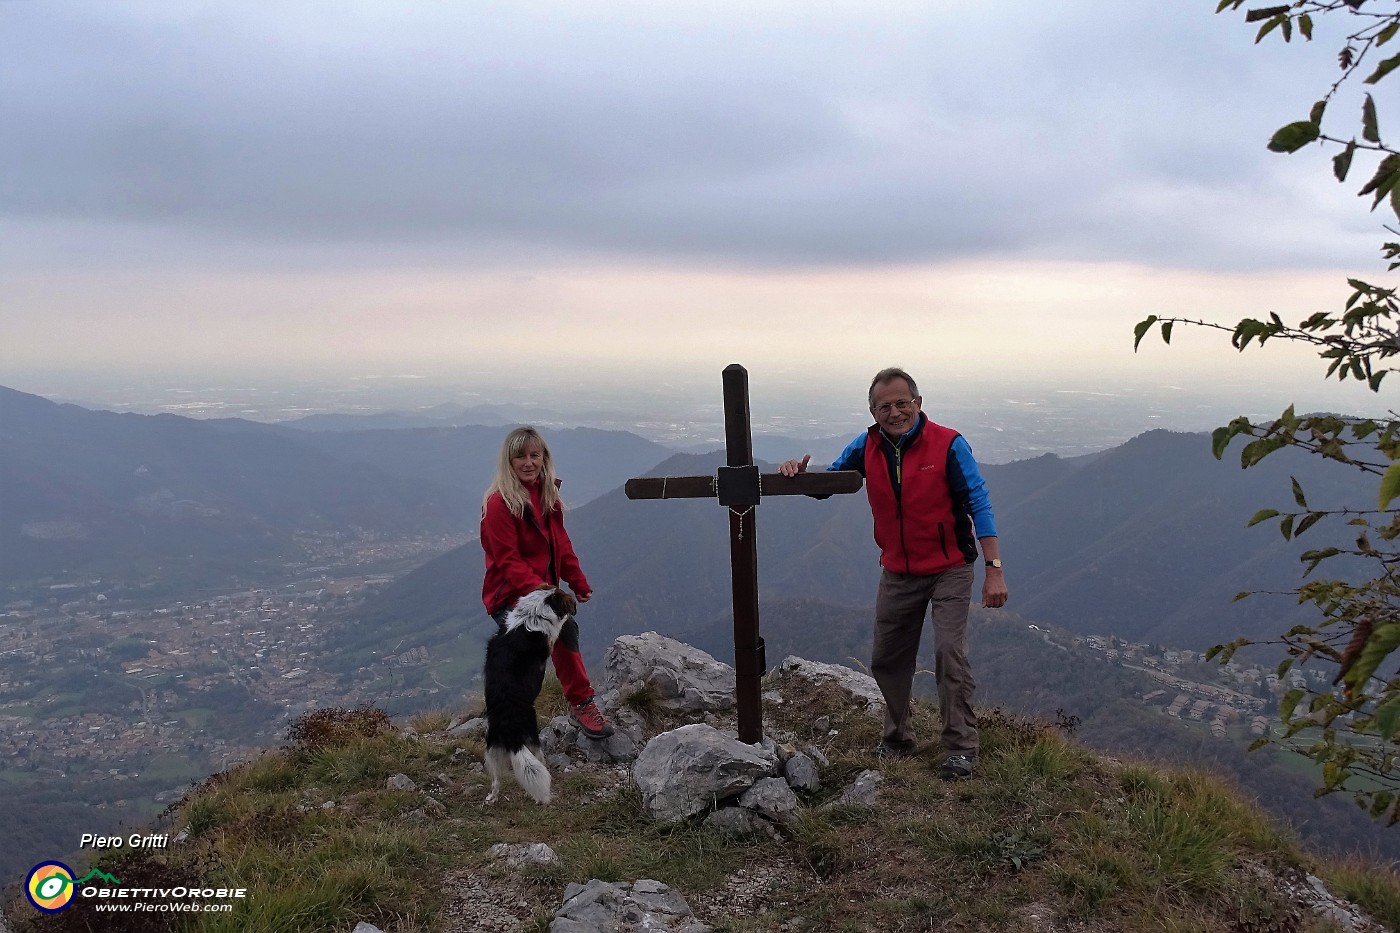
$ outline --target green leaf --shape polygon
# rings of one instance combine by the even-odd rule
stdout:
[[[1257,738],[1248,746],[1248,751],[1254,751],[1270,743],[1268,738]]]
[[[1355,691],[1363,691],[1366,683],[1379,666],[1400,644],[1400,623],[1388,623],[1375,627],[1354,663],[1345,675],[1344,680]]]
[[[1364,83],[1369,84],[1376,84],[1397,67],[1400,67],[1400,53],[1381,62],[1377,68],[1370,76],[1365,79]]]
[[[1277,510],[1271,509],[1262,509],[1253,515],[1247,524],[1247,527],[1251,527],[1261,522],[1277,516],[1281,513]]]
[[[1134,333],[1135,337],[1134,344],[1134,350],[1136,351],[1141,341],[1149,329],[1155,324],[1158,319],[1156,315],[1151,315],[1134,326]]]
[[[1284,153],[1291,153],[1317,140],[1320,134],[1320,128],[1316,123],[1309,121],[1297,121],[1281,128],[1274,133],[1267,147],[1270,151]]]
[[[1294,688],[1287,691],[1280,702],[1280,719],[1286,723],[1291,719],[1297,705],[1305,694],[1305,690],[1298,688]]]
[[[1373,719],[1373,725],[1380,736],[1385,741],[1390,741],[1400,726],[1400,693],[1389,698],[1377,709]]]
[[[1358,193],[1358,197],[1374,192],[1376,197],[1373,207],[1384,197],[1389,193],[1400,179],[1400,155],[1392,154],[1383,159],[1379,164],[1376,173]],[[1369,297],[1370,291],[1369,286],[1358,290],[1360,299]]]
[[[1400,494],[1400,460],[1390,465],[1381,479],[1378,495],[1379,509],[1384,511],[1396,496]]]
[[[1380,138],[1375,103],[1368,93],[1363,101],[1363,138],[1372,143],[1380,143]]]
[[[1280,530],[1285,540],[1291,540],[1295,515],[1289,514],[1284,516],[1280,524]]]
[[[1315,125],[1320,125],[1322,119],[1327,105],[1327,100],[1323,99],[1316,102],[1310,110],[1309,121]]]
[[[1212,452],[1217,460],[1222,459],[1224,453],[1233,437],[1239,432],[1233,425],[1216,428],[1212,433]]]
[[[1297,526],[1294,532],[1295,538],[1300,536],[1313,525],[1324,517],[1325,513],[1321,512],[1309,512]]]
[[[1164,343],[1169,345],[1173,326],[1173,321],[1166,321],[1161,324],[1161,335]]]
[[[1393,22],[1377,35],[1375,43],[1377,47],[1383,46],[1391,40],[1400,30],[1400,23]]]
[[[1241,637],[1230,643],[1213,646],[1205,655],[1205,660],[1208,662],[1218,657],[1218,663],[1223,665],[1229,663],[1238,649],[1249,644],[1248,638]]]
[[[1306,509],[1308,508],[1301,485],[1297,482],[1296,477],[1290,477],[1292,487],[1292,491],[1296,502],[1299,507]]]
[[[1272,18],[1288,12],[1290,7],[1286,5],[1262,8],[1258,8],[1247,11],[1245,21],[1248,22],[1256,22],[1260,20]]]
[[[1275,17],[1264,24],[1258,32],[1256,36],[1255,43],[1259,43],[1267,34],[1287,21],[1286,17]]]
[[[1333,158],[1333,165],[1334,175],[1339,182],[1344,182],[1349,171],[1356,148],[1355,140],[1351,140],[1343,151]],[[1326,313],[1320,313],[1324,318]]]
[[[1310,15],[1305,13],[1300,15],[1297,20],[1298,27],[1300,32],[1307,40],[1311,41],[1312,37],[1312,19]]]

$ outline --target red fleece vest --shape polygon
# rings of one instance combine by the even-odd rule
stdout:
[[[883,437],[878,426],[872,426],[865,447],[865,487],[874,518],[874,537],[881,553],[880,564],[892,572],[927,576],[969,563],[957,540],[957,520],[947,474],[950,447],[958,432],[928,420],[904,450],[893,450]],[[886,458],[895,457],[901,493],[897,498]]]

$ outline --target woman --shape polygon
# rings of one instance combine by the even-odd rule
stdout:
[[[536,589],[567,583],[580,604],[591,599],[591,588],[581,569],[563,522],[563,505],[550,451],[535,427],[524,426],[507,434],[499,455],[495,477],[484,497],[480,539],[485,554],[484,605],[499,627],[504,625],[505,616],[520,597]],[[552,660],[574,723],[587,735],[597,740],[612,735],[614,730],[597,709],[593,690],[579,651],[579,629],[572,617],[565,625],[553,649]]]

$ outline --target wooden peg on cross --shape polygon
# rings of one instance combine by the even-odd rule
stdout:
[[[753,460],[747,372],[740,364],[732,364],[723,370],[723,401],[728,464],[712,476],[646,477],[629,479],[624,488],[628,499],[650,499],[716,497],[730,512],[730,546],[735,650],[736,696],[739,740],[754,745],[763,739],[760,680],[766,668],[763,640],[760,636],[758,598],[756,519],[754,509],[765,495],[826,495],[857,492],[862,486],[862,476],[856,471],[804,473],[789,477],[778,473],[760,474]]]

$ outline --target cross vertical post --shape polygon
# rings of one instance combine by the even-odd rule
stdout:
[[[738,738],[745,743],[756,744],[762,740],[761,677],[766,667],[763,642],[760,636],[758,595],[756,510],[751,506],[741,512],[731,507],[729,514]],[[753,466],[747,371],[740,364],[730,364],[722,373],[727,465],[732,468]]]

